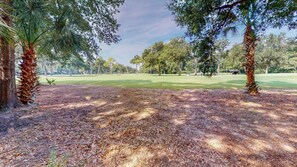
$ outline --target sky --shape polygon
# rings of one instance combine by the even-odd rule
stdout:
[[[177,26],[171,13],[166,7],[167,0],[125,0],[124,5],[120,7],[120,13],[116,15],[119,23],[121,25],[117,34],[121,36],[121,41],[116,44],[107,45],[103,44],[99,44],[102,49],[99,55],[106,59],[109,57],[112,57],[118,62],[125,65],[131,65],[130,60],[136,55],[142,56],[141,55],[144,49],[150,46],[154,43],[160,41],[168,42],[172,38],[185,36],[184,35],[185,30]],[[297,31],[289,31],[286,27],[281,29],[267,29],[266,34],[272,33],[277,34],[281,32],[285,32],[289,36],[297,36]],[[239,30],[237,34],[227,36],[227,38],[231,43],[231,45],[235,43],[241,43],[242,40],[243,30]]]

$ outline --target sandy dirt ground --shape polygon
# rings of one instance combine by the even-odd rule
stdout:
[[[65,163],[69,166],[109,166],[114,167],[119,166],[128,167],[137,166],[141,167],[150,166],[154,167],[197,166],[273,166],[277,167],[286,166],[296,166],[297,162],[297,90],[262,91],[261,96],[249,96],[238,90],[184,90],[180,91],[141,89],[114,88],[90,86],[66,85],[68,86],[42,86],[36,101],[38,105],[34,106],[17,108],[12,111],[0,114],[0,166],[48,166],[50,154],[54,149],[57,154],[57,161]]]

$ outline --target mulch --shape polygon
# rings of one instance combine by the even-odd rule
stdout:
[[[36,100],[37,105],[17,108],[12,111],[0,114],[0,166],[45,166],[49,164],[50,154],[54,152],[58,155],[56,160],[69,166],[86,166],[90,167],[105,166],[137,166],[141,167],[148,166],[172,167],[177,166],[260,166],[296,166],[297,162],[297,90],[270,90],[264,91],[258,96],[250,96],[238,90],[183,90],[179,91],[165,90],[118,88],[81,85],[60,85],[58,86],[42,86]]]

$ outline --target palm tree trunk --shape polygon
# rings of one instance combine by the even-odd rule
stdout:
[[[269,66],[267,65],[266,67],[265,74],[268,74],[269,72]]]
[[[30,44],[24,48],[24,50],[22,58],[22,62],[20,65],[21,74],[20,77],[19,94],[19,98],[22,103],[25,104],[33,103],[34,101],[34,99],[33,99],[36,94],[38,84],[37,69],[37,65],[36,61],[35,50],[33,44]]]
[[[0,112],[2,109],[15,107],[17,103],[16,87],[15,76],[15,58],[14,47],[10,45],[9,45],[8,41],[4,38],[0,38]],[[8,26],[11,26],[12,24],[11,18],[7,15],[3,15],[1,16]],[[10,5],[12,1],[6,1],[7,4]]]
[[[256,85],[254,71],[254,67],[255,59],[254,61],[255,51],[255,47],[256,37],[251,25],[249,24],[248,24],[245,31],[243,44],[244,44],[246,50],[245,57],[245,64],[247,79],[246,87],[247,89],[247,93],[252,94],[257,94],[259,93],[257,83]]]

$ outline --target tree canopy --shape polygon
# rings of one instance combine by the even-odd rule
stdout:
[[[297,7],[294,0],[281,1],[277,0],[270,0],[266,1],[260,0],[215,0],[209,1],[201,0],[189,1],[171,0],[168,6],[175,18],[177,24],[187,29],[186,35],[192,38],[193,41],[199,45],[199,46],[195,48],[199,48],[200,52],[201,61],[205,62],[207,68],[213,69],[214,65],[211,60],[214,48],[214,41],[218,38],[220,34],[226,34],[231,31],[235,32],[241,25],[245,26],[244,42],[245,54],[245,61],[244,65],[246,70],[247,78],[247,92],[253,94],[258,94],[258,88],[255,82],[254,71],[254,63],[255,43],[260,32],[264,31],[269,27],[278,27],[287,26],[291,29],[296,28],[297,19],[296,16],[296,9]]]
[[[14,0],[11,7],[14,20],[13,21],[13,28],[17,35],[16,42],[22,46],[24,52],[20,66],[21,72],[20,78],[19,95],[21,102],[25,104],[33,102],[33,98],[35,94],[37,86],[37,65],[36,63],[37,55],[41,55],[46,56],[53,60],[58,60],[62,62],[67,62],[71,56],[75,56],[78,58],[86,57],[90,60],[94,59],[93,56],[99,53],[99,43],[114,43],[119,41],[119,36],[115,34],[119,27],[116,19],[114,18],[115,14],[119,12],[118,8],[124,3],[124,0],[88,0],[84,1],[66,0],[62,0],[58,1],[54,0]]]

